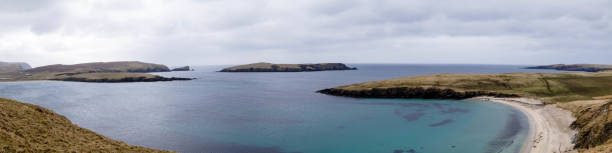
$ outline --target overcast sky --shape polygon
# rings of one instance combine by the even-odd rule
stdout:
[[[239,64],[263,61],[279,63],[342,62],[351,63],[467,63],[500,64],[612,63],[612,1],[608,0],[445,0],[216,0],[103,0],[98,1],[76,0],[10,0],[1,2],[0,9],[0,61],[23,61],[35,66],[60,63],[65,64],[100,61],[117,61],[134,60],[172,65],[196,65]]]

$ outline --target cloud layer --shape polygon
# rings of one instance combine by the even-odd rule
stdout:
[[[441,0],[427,1],[405,0],[262,0],[250,1],[228,0],[187,0],[169,1],[165,0],[121,1],[117,0],[99,1],[19,0],[0,6],[0,61],[26,61],[36,66],[58,63],[73,63],[99,61],[136,60],[176,65],[232,64],[265,61],[281,63],[323,62],[372,63],[471,63],[516,64],[583,63],[612,63],[612,6],[612,2],[607,0],[577,1],[530,0],[495,1],[485,0]]]

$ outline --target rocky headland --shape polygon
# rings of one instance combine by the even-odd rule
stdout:
[[[265,63],[256,63],[244,65],[235,66],[223,69],[218,72],[298,72],[319,71],[342,70],[355,70],[358,68],[353,68],[349,67],[344,64],[340,63],[330,63],[308,64],[279,64]]]

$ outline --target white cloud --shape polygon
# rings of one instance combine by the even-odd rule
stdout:
[[[175,1],[159,0],[121,1],[117,0],[99,1],[67,1],[27,0],[0,6],[0,61],[24,61],[36,66],[59,63],[73,63],[99,61],[136,60],[174,65],[231,64],[264,61],[284,63],[319,62],[402,63],[481,63],[514,64],[585,63],[612,63],[607,57],[612,57],[612,3],[606,0],[580,1],[527,0],[501,1],[475,0],[470,1],[456,0],[430,1],[402,0],[337,0],[333,1],[303,0],[265,0],[249,1],[227,0],[181,0]]]

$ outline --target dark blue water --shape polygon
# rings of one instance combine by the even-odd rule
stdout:
[[[0,97],[10,98],[46,107],[66,116],[76,124],[112,138],[124,141],[131,144],[183,152],[252,153],[299,152],[308,153],[371,153],[452,152],[465,153],[488,152],[518,152],[528,131],[525,116],[512,108],[500,104],[451,100],[359,99],[329,96],[315,93],[316,90],[360,82],[436,73],[492,73],[515,72],[551,72],[555,71],[519,69],[523,66],[483,65],[369,65],[355,64],[357,71],[338,71],[283,73],[225,73],[217,72],[222,66],[195,67],[197,71],[183,72],[157,73],[169,76],[198,77],[193,81],[107,84],[45,81],[9,83],[0,83]]]

